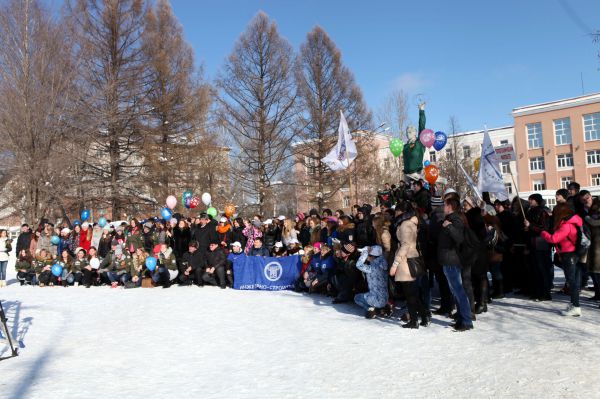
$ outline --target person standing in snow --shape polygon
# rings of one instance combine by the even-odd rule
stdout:
[[[386,305],[388,300],[388,280],[387,276],[388,272],[388,266],[381,247],[378,245],[360,248],[361,255],[357,261],[356,266],[361,272],[365,273],[369,290],[368,292],[355,295],[354,299],[355,303],[365,309],[366,313],[365,317],[370,319],[375,317]]]

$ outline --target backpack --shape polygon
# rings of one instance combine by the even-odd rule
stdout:
[[[590,241],[591,234],[589,228],[584,225],[577,228],[577,235],[576,248],[575,252],[580,259],[586,256],[589,249],[591,245],[591,239]]]
[[[467,226],[464,226],[464,238],[462,243],[460,244],[458,253],[462,266],[473,266],[477,260],[479,254],[480,248],[480,241],[474,231]]]

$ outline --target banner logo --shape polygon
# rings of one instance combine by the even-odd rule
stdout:
[[[280,263],[276,262],[269,262],[264,268],[264,274],[267,279],[272,282],[277,281],[280,279],[283,273],[283,269]]]

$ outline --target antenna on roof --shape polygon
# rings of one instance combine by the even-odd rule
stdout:
[[[585,93],[584,88],[583,73],[581,72],[580,72],[581,82],[582,95],[586,94]]]

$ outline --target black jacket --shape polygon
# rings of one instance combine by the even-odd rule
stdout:
[[[206,259],[204,255],[201,251],[196,250],[194,253],[186,252],[183,254],[182,261],[184,264],[187,263],[187,266],[183,265],[187,268],[188,266],[191,267],[193,272],[199,269],[206,269]]]
[[[225,253],[222,248],[218,247],[213,251],[208,250],[206,253],[206,267],[224,267],[226,263],[226,257]]]
[[[375,231],[372,225],[370,216],[365,216],[364,220],[357,220],[355,223],[356,226],[355,237],[357,248],[361,248],[367,246],[375,245],[376,243]]]
[[[16,244],[16,254],[18,258],[20,251],[24,249],[29,250],[31,239],[32,234],[31,231],[27,231],[29,232],[22,233],[18,236]]]
[[[189,244],[191,239],[191,235],[190,228],[186,227],[182,229],[177,226],[173,229],[173,236],[174,242],[173,251],[176,257],[177,258],[181,258],[188,250]]]
[[[247,240],[247,238],[243,233],[243,227],[237,227],[233,228],[230,234],[231,243],[236,242],[236,241],[240,243],[243,249],[244,248],[245,248]]]
[[[441,228],[438,237],[438,261],[441,266],[462,266],[458,252],[461,245],[464,239],[464,231],[465,227],[462,217],[456,212],[451,213],[444,218],[453,224]]]
[[[191,235],[192,240],[197,241],[199,245],[198,249],[202,252],[208,252],[208,247],[211,242],[216,242],[219,240],[217,232],[215,227],[211,222],[202,227],[199,225],[196,226]]]

